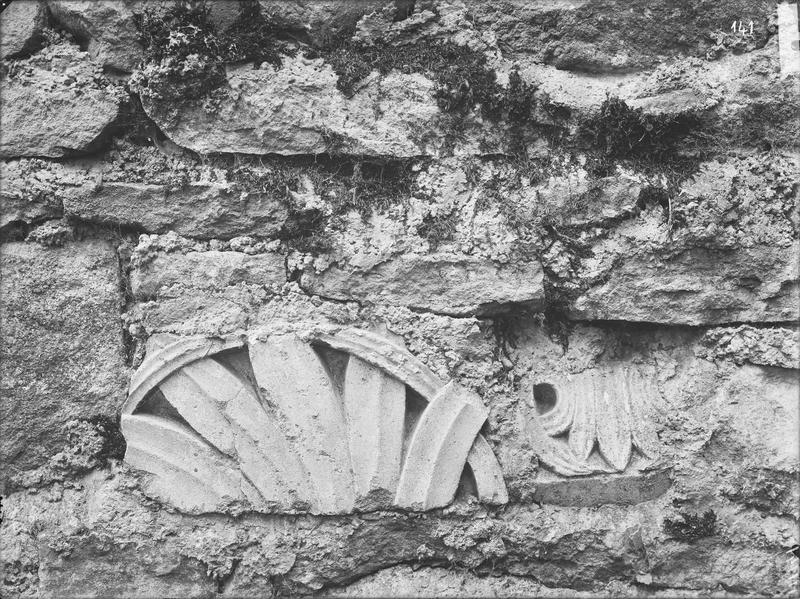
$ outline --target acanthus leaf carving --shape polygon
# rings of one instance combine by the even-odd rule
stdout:
[[[660,443],[652,424],[652,400],[657,392],[651,382],[631,365],[615,365],[580,373],[554,385],[538,384],[535,388],[547,388],[549,395],[545,409],[535,400],[523,422],[527,438],[542,462],[555,473],[566,477],[583,476],[594,473],[621,473],[630,468],[636,454],[636,465],[649,467],[657,464],[660,457]]]

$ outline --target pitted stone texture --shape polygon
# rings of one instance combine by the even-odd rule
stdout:
[[[175,188],[144,183],[104,182],[87,193],[66,198],[64,202],[65,213],[88,221],[137,227],[151,233],[162,233],[173,231],[181,235],[199,238],[219,238],[226,239],[237,236],[255,234],[266,237],[275,236],[285,221],[288,214],[286,203],[278,200],[269,194],[232,192],[228,187],[211,183],[191,183]]]
[[[208,575],[208,567],[198,559],[187,558],[175,552],[150,551],[145,554],[138,548],[133,548],[109,555],[92,547],[67,555],[48,549],[43,560],[44,566],[38,571],[39,587],[39,596],[53,599],[69,597],[179,597],[210,598],[215,596],[217,585],[214,579]],[[94,592],[87,593],[90,587],[94,587]]]
[[[57,588],[81,588],[80,577],[90,581],[94,561],[106,573],[115,556],[124,560],[133,545],[145,570],[125,561],[117,581],[101,580],[102,590],[84,584],[83,595],[100,594],[138,582],[165,596],[180,596],[196,580],[192,558],[199,559],[232,596],[261,596],[276,589],[282,595],[329,591],[391,566],[412,563],[431,565],[454,562],[500,584],[496,575],[525,577],[546,586],[619,596],[621,585],[651,594],[714,594],[723,585],[745,595],[793,594],[797,581],[797,560],[790,550],[798,541],[796,464],[797,382],[786,369],[716,364],[695,357],[693,350],[704,332],[677,327],[612,325],[571,327],[566,348],[533,321],[517,322],[515,348],[507,345],[502,364],[493,354],[493,336],[484,323],[387,308],[370,316],[386,316],[390,329],[402,334],[412,351],[437,371],[452,372],[478,390],[492,411],[486,429],[509,482],[510,504],[499,511],[459,499],[446,509],[422,515],[384,512],[335,516],[266,517],[256,514],[187,516],[149,501],[138,490],[141,479],[114,467],[80,480],[81,489],[72,481],[32,494],[18,493],[4,499],[4,518],[0,528],[0,553],[8,565],[3,583],[12,597],[18,585],[38,590],[37,566],[52,596]],[[653,421],[672,468],[671,485],[663,494],[638,503],[632,498],[623,505],[538,505],[521,480],[534,484],[541,468],[511,417],[535,382],[552,381],[620,359],[655,377],[661,398]],[[718,515],[714,535],[698,539],[677,539],[664,533],[664,519],[711,509]],[[620,492],[613,481],[576,477],[582,483],[584,499],[594,502]],[[300,316],[290,301],[273,312],[273,318],[294,318],[305,331],[312,314]],[[316,314],[328,309],[324,302],[316,302]],[[295,304],[311,300],[298,293]],[[393,588],[370,594],[391,595]],[[466,572],[451,570],[466,581]]]
[[[491,31],[504,51],[519,59],[527,58],[568,71],[596,73],[624,73],[634,71],[681,56],[703,56],[708,52],[742,52],[763,46],[770,36],[774,7],[768,3],[745,0],[732,0],[723,5],[712,4],[693,7],[692,17],[667,0],[625,2],[618,0],[603,3],[587,0],[532,3],[521,0],[512,0],[504,3],[489,2],[469,5],[477,29]],[[733,13],[754,22],[753,35],[729,34]],[[679,40],[673,34],[677,30],[682,32]]]
[[[446,253],[427,255],[400,255],[367,269],[335,265],[318,274],[310,268],[303,272],[300,284],[308,292],[328,298],[402,306],[450,315],[467,315],[491,313],[509,304],[525,304],[535,310],[544,304],[543,272],[540,264],[534,260],[500,263],[484,258]]]
[[[19,72],[2,80],[2,112],[0,116],[0,158],[31,156],[59,157],[85,152],[95,147],[107,129],[118,116],[122,97],[121,90],[107,81],[89,60],[87,54],[68,44],[64,43],[50,47],[18,65]]]
[[[39,46],[42,40],[42,30],[47,24],[47,10],[43,1],[37,0],[18,0],[8,5],[0,15],[0,59],[12,58],[32,52]]]
[[[73,193],[80,193],[80,188],[87,183],[86,170],[72,169],[65,165],[51,163],[37,159],[20,159],[22,160],[0,161],[0,178],[2,182],[0,189],[0,228],[15,222],[30,224],[49,219],[62,217],[62,203],[65,198]]]
[[[716,325],[735,322],[779,323],[798,319],[798,293],[799,269],[796,258],[800,249],[797,239],[800,223],[797,180],[800,173],[800,163],[794,151],[752,154],[704,163],[669,201],[659,204],[643,196],[642,205],[631,211],[620,210],[620,215],[601,228],[580,228],[582,252],[572,251],[570,242],[557,237],[543,253],[543,264],[553,273],[570,296],[570,316],[583,320],[600,319],[696,325]],[[562,209],[554,209],[554,218],[568,218]]]
[[[424,598],[429,597],[454,598],[476,597],[495,598],[530,597],[560,599],[611,597],[628,597],[637,598],[651,596],[637,586],[615,581],[605,584],[598,584],[591,590],[576,590],[571,588],[546,586],[524,576],[502,575],[480,576],[464,570],[434,567],[415,567],[404,565],[392,567],[376,572],[342,588],[334,589],[328,594],[332,597],[370,598],[386,595],[389,588],[394,596],[408,598]]]
[[[128,3],[118,0],[48,0],[48,6],[53,18],[59,26],[73,34],[87,50],[92,59],[105,67],[130,72],[142,59],[143,53],[139,40],[139,34],[134,23],[133,14],[129,9]]]
[[[137,480],[116,470],[81,480],[83,488],[61,487],[54,493],[15,494],[5,499],[0,549],[8,574],[16,567],[42,574],[28,583],[31,595],[41,587],[42,596],[63,597],[67,588],[73,596],[107,596],[111,590],[122,594],[137,583],[161,596],[203,596],[209,586],[201,581],[195,560],[200,560],[214,589],[218,580],[234,597],[262,597],[278,586],[280,595],[323,594],[389,567],[412,563],[426,564],[457,563],[484,578],[475,595],[500,585],[506,572],[551,587],[617,595],[626,588],[663,595],[664,587],[695,595],[713,594],[720,585],[737,588],[740,594],[792,594],[796,584],[796,559],[789,550],[798,532],[791,519],[759,518],[750,512],[725,511],[725,542],[703,539],[690,543],[665,538],[660,527],[672,508],[667,498],[631,507],[572,508],[526,505],[495,514],[463,503],[444,515],[370,514],[365,516],[268,518],[247,513],[235,519],[211,515],[187,516],[146,503],[130,490]],[[366,580],[369,596],[392,595],[398,587],[384,587],[380,592]],[[14,576],[4,577],[4,596],[19,591]],[[106,578],[115,558],[122,560],[117,578]],[[471,580],[459,567],[447,569],[463,580]],[[94,587],[92,572],[100,569],[100,587]],[[36,521],[37,537],[33,539],[29,527]],[[411,592],[416,585],[413,578],[405,579]],[[431,589],[446,591],[433,580]]]
[[[21,471],[41,465],[65,444],[65,425],[68,420],[115,414],[124,395],[125,368],[123,358],[122,334],[119,318],[121,297],[116,253],[108,243],[97,241],[67,243],[63,248],[45,249],[36,244],[16,243],[4,244],[0,253],[2,310],[2,395],[0,424],[2,431],[0,438],[4,481]]]
[[[800,330],[782,327],[759,328],[745,325],[736,327],[713,328],[705,334],[702,340],[702,346],[697,351],[698,356],[711,360],[730,360],[738,364],[747,363],[791,369],[800,369]]]
[[[392,15],[408,2],[396,2],[389,0],[349,0],[344,2],[327,0],[312,2],[306,2],[295,0],[259,0],[260,8],[279,28],[290,31],[301,39],[305,38],[314,45],[321,46],[349,32],[364,15],[387,8],[391,11]]]
[[[230,90],[217,111],[209,113],[199,102],[165,106],[143,93],[143,105],[148,114],[175,143],[200,153],[233,152],[255,154],[322,154],[330,149],[330,140],[336,138],[337,152],[376,156],[411,157],[428,153],[421,137],[436,128],[435,119],[440,112],[433,97],[433,82],[418,74],[408,75],[394,73],[368,84],[349,100],[336,88],[337,77],[331,68],[320,59],[311,60],[299,55],[284,58],[283,66],[276,71],[268,64],[254,70],[253,65],[227,66],[227,76]]]
[[[138,299],[174,296],[182,290],[197,291],[212,291],[240,285],[256,285],[263,288],[279,289],[286,281],[285,258],[276,252],[252,255],[239,252],[210,250],[205,252],[196,252],[161,254],[136,266],[131,275],[131,285],[134,297]]]
[[[443,384],[409,353],[387,340],[357,330],[319,338],[316,347],[292,334],[250,337],[246,346],[243,337],[232,336],[224,339],[177,339],[151,354],[133,377],[128,400],[123,408],[122,426],[127,442],[126,462],[154,476],[145,484],[147,492],[189,513],[253,510],[260,512],[338,514],[395,507],[418,510],[440,507],[452,502],[467,462],[474,477],[477,497],[491,504],[508,501],[496,461],[478,432],[487,415],[479,397],[453,383]],[[406,384],[430,403],[418,414],[407,414]],[[409,431],[407,421],[418,418],[417,424]]]
[[[612,270],[608,281],[592,288],[576,300],[571,315],[582,320],[604,319],[696,325],[736,322],[784,322],[800,318],[800,274],[796,257],[800,252],[800,244],[795,243],[784,252],[776,253],[772,246],[759,246],[738,250],[688,249],[674,256],[660,256],[656,253],[632,256]]]

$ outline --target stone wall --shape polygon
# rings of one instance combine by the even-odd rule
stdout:
[[[786,66],[787,30],[773,0],[373,1],[14,0],[0,15],[0,416],[2,597],[525,596],[796,596],[799,570],[798,395],[800,388],[800,78]]]

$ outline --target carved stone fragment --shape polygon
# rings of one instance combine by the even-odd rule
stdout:
[[[660,444],[652,423],[651,406],[657,391],[651,381],[631,365],[615,364],[581,373],[555,384],[541,383],[534,386],[532,402],[522,420],[528,440],[544,466],[552,472],[542,472],[536,491],[557,503],[592,504],[591,498],[581,498],[592,484],[581,483],[574,488],[567,488],[562,484],[565,478],[594,476],[591,480],[601,477],[602,496],[610,501],[638,501],[652,493],[661,494],[669,484],[666,478],[651,474],[641,478],[637,474],[660,470]]]
[[[496,460],[486,441],[477,433],[488,415],[478,396],[452,382],[445,384],[403,348],[370,332],[347,330],[333,336],[323,335],[307,340],[292,334],[214,339],[182,339],[158,347],[134,375],[121,422],[128,445],[125,461],[148,474],[144,483],[149,492],[182,510],[194,513],[240,509],[266,512],[336,514],[393,507],[420,510],[442,507],[452,501],[468,462],[480,501],[505,504],[508,495]],[[408,402],[409,394],[428,402],[422,413],[414,413],[415,401]]]

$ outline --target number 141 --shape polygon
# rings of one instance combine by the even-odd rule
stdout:
[[[736,33],[737,32],[743,34],[753,36],[753,21],[751,20],[748,27],[746,27],[743,21],[733,21],[731,28],[732,32]]]

